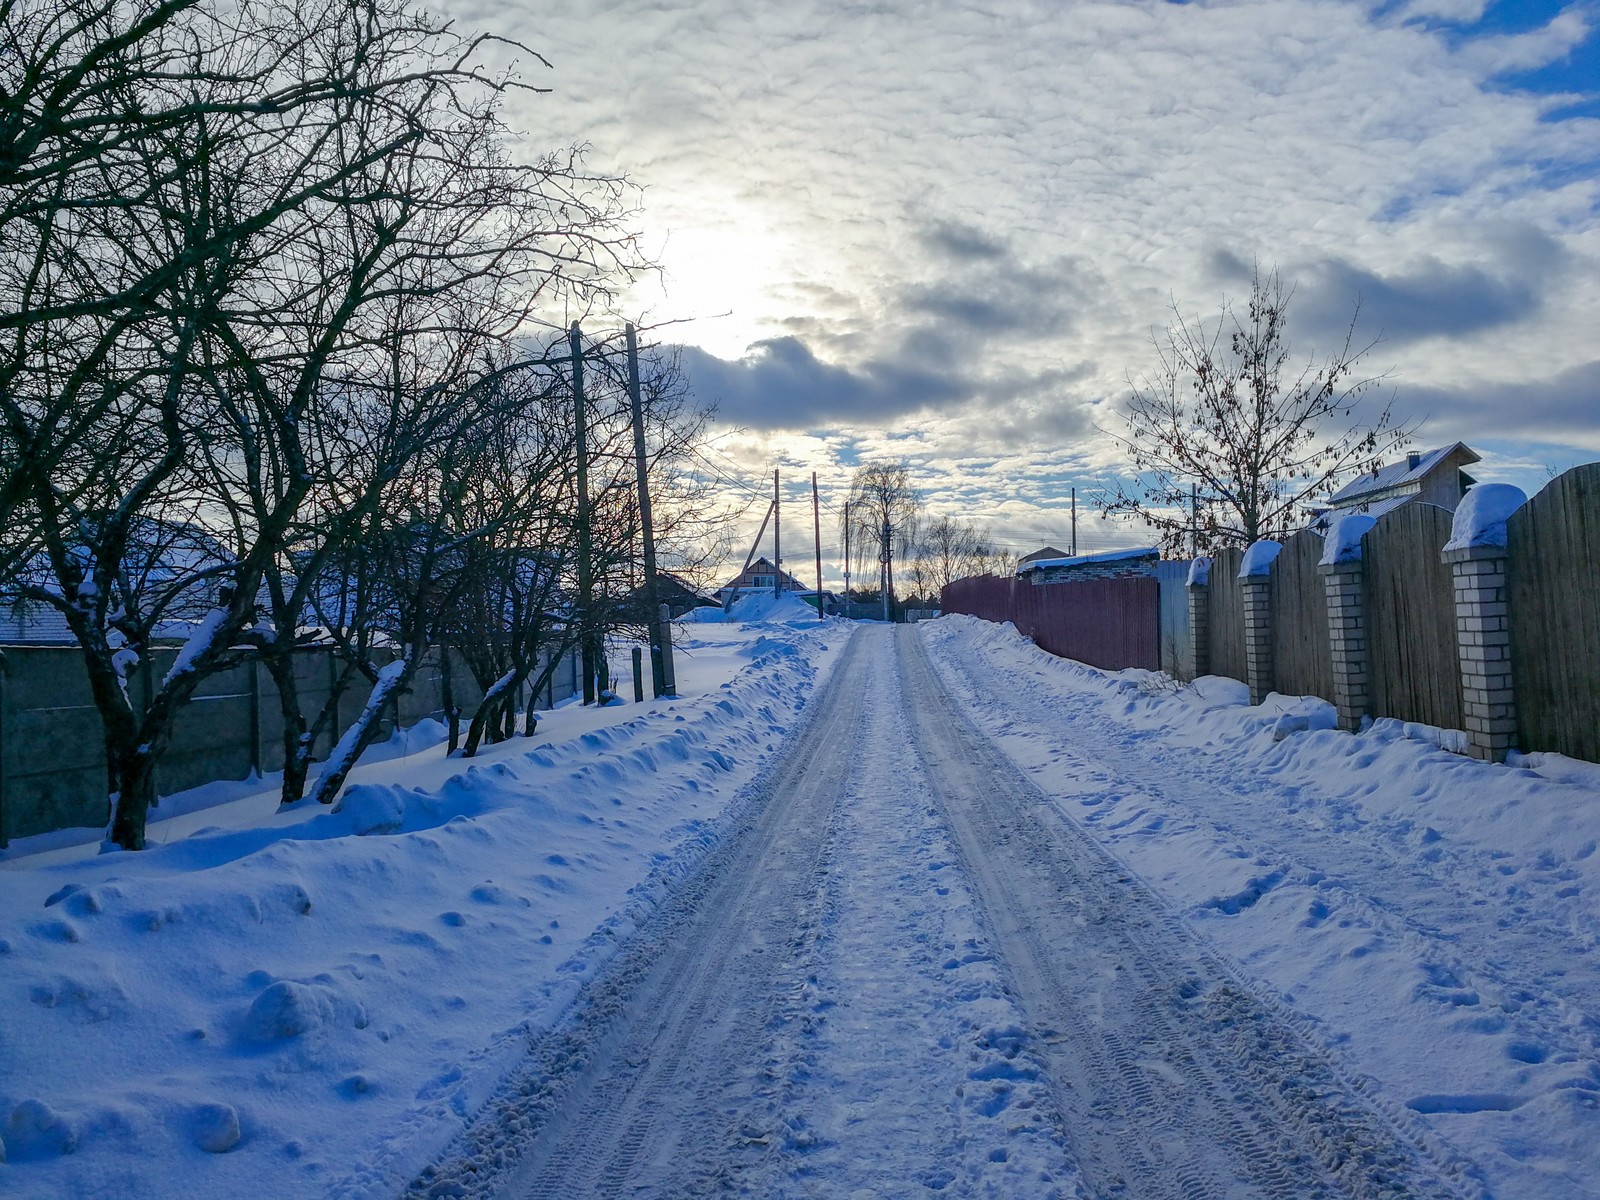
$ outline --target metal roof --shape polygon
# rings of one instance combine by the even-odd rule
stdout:
[[[1462,451],[1464,462],[1477,462],[1482,457],[1460,441],[1449,446],[1426,452],[1408,454],[1406,458],[1357,477],[1330,498],[1329,504],[1336,507],[1350,507],[1359,496],[1383,491],[1421,480],[1455,452]]]

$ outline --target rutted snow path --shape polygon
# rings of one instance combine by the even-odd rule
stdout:
[[[1449,1196],[1461,1194],[1415,1133],[1369,1103],[1280,1011],[1247,988],[1220,957],[1099,846],[1045,802],[1033,784],[954,708],[913,629],[861,629],[775,767],[746,798],[734,829],[679,892],[650,917],[447,1157],[412,1185],[416,1196],[1094,1196]]]

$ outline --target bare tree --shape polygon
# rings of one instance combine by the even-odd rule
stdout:
[[[911,549],[909,565],[913,586],[919,596],[937,601],[944,587],[955,580],[988,572],[994,565],[999,555],[986,533],[973,523],[942,515],[922,523]]]
[[[442,632],[460,651],[483,695],[469,725],[464,754],[473,756],[483,740],[500,741],[514,732],[515,700],[525,683],[536,696],[578,639],[581,626],[570,619],[570,596],[578,549],[575,496],[575,433],[567,377],[530,370],[516,373],[497,384],[515,399],[504,420],[486,432],[462,501],[464,524],[483,532],[461,548],[460,585],[453,590],[454,603]],[[531,705],[525,730],[533,732]]]
[[[896,557],[903,557],[916,540],[921,510],[920,500],[910,482],[909,466],[905,463],[868,463],[860,464],[853,476],[848,498],[849,537],[859,559],[875,556],[879,564],[880,593],[884,619],[892,619],[895,599],[893,566]]]
[[[1158,532],[1164,550],[1200,552],[1284,535],[1302,523],[1306,503],[1330,491],[1341,478],[1376,466],[1384,456],[1407,443],[1416,426],[1397,422],[1389,405],[1367,420],[1359,413],[1364,396],[1384,378],[1360,370],[1376,341],[1358,345],[1354,336],[1359,303],[1341,346],[1325,360],[1310,359],[1295,368],[1284,332],[1293,288],[1285,288],[1275,268],[1264,274],[1257,268],[1244,318],[1226,302],[1213,329],[1184,317],[1174,305],[1175,323],[1153,341],[1159,362],[1153,373],[1129,381],[1133,392],[1122,410],[1123,429],[1112,434],[1132,460],[1136,479],[1115,484],[1094,500],[1101,513],[1134,516]]]
[[[27,169],[4,176],[0,213],[8,237],[0,249],[5,345],[0,347],[0,509],[24,530],[0,561],[44,562],[46,578],[26,581],[18,594],[58,607],[82,648],[106,735],[113,841],[139,849],[154,776],[177,713],[206,675],[299,630],[301,604],[337,544],[370,525],[391,490],[446,466],[430,438],[454,446],[479,363],[513,337],[540,297],[595,296],[632,260],[621,181],[589,175],[573,153],[521,164],[507,158],[497,104],[508,83],[471,65],[478,45],[390,0],[247,1],[214,7],[92,8],[92,0],[58,0],[29,45],[44,45],[58,25],[79,57],[112,73],[85,83],[59,61],[51,67],[92,118],[56,121],[57,140],[34,145],[15,134],[13,116],[62,108],[55,95],[7,111],[6,141]],[[129,669],[149,660],[151,627],[123,584],[136,531],[170,511],[207,523],[228,552],[186,582],[215,581],[215,599],[164,676],[138,704],[128,693]],[[364,480],[346,475],[317,436],[352,427],[372,430]],[[258,621],[262,591],[271,593],[272,620]],[[36,0],[19,0],[0,11],[6,20]]]

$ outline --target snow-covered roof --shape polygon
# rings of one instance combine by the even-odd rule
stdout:
[[[1068,556],[1066,551],[1047,545],[1019,558],[1019,563],[1032,563],[1040,560],[1064,558]]]
[[[1073,557],[1063,557],[1020,562],[1017,569],[1018,574],[1037,569],[1069,567],[1159,556],[1159,549],[1154,547],[1113,551]]]
[[[1335,518],[1347,512],[1363,513],[1375,519],[1416,499],[1415,493],[1404,493],[1399,495],[1385,496],[1363,501],[1358,499],[1320,513],[1307,527],[1313,531],[1326,534]]]
[[[1406,458],[1359,476],[1331,497],[1330,502],[1334,507],[1348,507],[1360,497],[1369,493],[1381,493],[1393,488],[1419,481],[1459,450],[1462,463],[1478,462],[1482,457],[1460,441],[1449,446],[1426,452],[1410,453]],[[1370,515],[1378,515],[1374,510],[1368,509]]]

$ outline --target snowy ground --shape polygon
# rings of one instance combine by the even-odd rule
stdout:
[[[1509,766],[1485,765],[1436,748],[1438,731],[1381,720],[1359,737],[1335,731],[1330,706],[1312,699],[1273,698],[1262,708],[1245,707],[1242,684],[1212,678],[1179,690],[1163,677],[1135,671],[1112,676],[1041,653],[1009,629],[969,618],[945,618],[925,630],[942,672],[977,722],[1032,776],[1063,818],[1087,830],[1154,887],[1170,907],[1292,1011],[1303,1016],[1310,1039],[1336,1055],[1381,1098],[1409,1110],[1478,1166],[1483,1184],[1496,1197],[1600,1196],[1600,856],[1600,767],[1551,756],[1528,756]]]
[[[358,768],[340,813],[303,805],[278,815],[272,785],[227,785],[164,801],[145,853],[101,855],[63,835],[15,842],[0,865],[0,1194],[35,1197],[238,1196],[268,1188],[273,1197],[391,1194],[447,1143],[521,1055],[529,1031],[556,1020],[588,977],[611,957],[630,924],[717,844],[723,808],[757,773],[804,707],[848,631],[792,600],[775,613],[747,600],[756,623],[681,624],[678,634],[679,700],[547,713],[536,736],[490,748],[471,762],[445,758],[435,730],[417,730],[388,749],[389,759]]]
[[[0,1192],[28,1196],[225,1196],[269,1189],[273,1196],[736,1194],[757,1196],[1600,1195],[1599,769],[1548,756],[1492,767],[1438,750],[1439,733],[1383,721],[1359,737],[1334,731],[1327,705],[1297,698],[1250,709],[1231,680],[1182,687],[1141,671],[1109,675],[1044,655],[1007,628],[959,617],[898,631],[819,623],[797,604],[761,623],[684,626],[680,701],[551,713],[535,739],[496,747],[470,765],[429,749],[362,768],[343,811],[273,812],[263,793],[163,821],[142,856],[33,843],[0,858]]]

